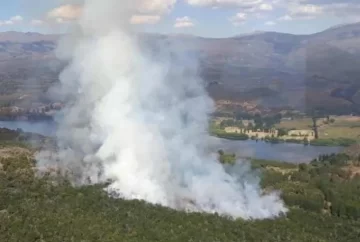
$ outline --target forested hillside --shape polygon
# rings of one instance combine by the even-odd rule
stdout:
[[[145,203],[141,201],[129,201],[111,198],[102,189],[102,185],[94,186],[72,187],[65,177],[53,176],[35,177],[33,166],[35,162],[32,155],[33,151],[26,148],[17,148],[17,145],[1,143],[0,152],[1,156],[0,187],[0,241],[101,241],[105,242],[109,241],[165,241],[205,241],[255,241],[287,241],[317,241],[357,241],[360,236],[360,189],[359,162],[346,155],[323,156],[308,165],[295,165],[264,161],[253,161],[253,168],[262,170],[264,189],[277,189],[282,191],[282,196],[290,210],[287,215],[273,220],[251,221],[235,220],[214,215],[197,213],[187,213]],[[232,162],[232,156],[227,156],[222,163]]]

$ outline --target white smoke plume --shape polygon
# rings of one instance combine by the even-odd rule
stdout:
[[[176,52],[176,46],[162,44],[160,51],[151,51],[139,44],[137,36],[132,30],[128,20],[137,10],[142,1],[136,0],[86,0],[78,24],[73,33],[63,40],[58,49],[58,57],[70,63],[60,76],[61,88],[58,92],[66,99],[68,104],[63,116],[58,120],[59,128],[57,135],[59,150],[56,157],[39,157],[39,166],[54,165],[65,167],[78,177],[74,181],[77,185],[101,183],[111,181],[107,189],[111,195],[127,199],[141,199],[151,203],[164,205],[176,209],[216,213],[235,218],[258,219],[275,217],[287,211],[277,193],[264,194],[259,185],[258,179],[251,175],[245,165],[237,165],[238,172],[226,172],[215,156],[210,155],[206,148],[207,140],[208,114],[212,112],[213,104],[197,75],[195,62]]]

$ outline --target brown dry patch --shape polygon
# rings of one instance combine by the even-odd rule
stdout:
[[[349,122],[360,122],[360,116],[340,116],[338,119]]]
[[[26,160],[29,161],[33,159],[34,157],[34,155],[32,151],[28,149],[20,147],[14,146],[10,146],[6,147],[1,147],[0,150],[0,173],[3,173],[4,171],[4,162],[8,159],[19,157],[23,158],[26,157]],[[19,169],[16,171],[20,174],[26,174],[28,173],[28,169]]]
[[[297,171],[298,170],[297,168],[289,169],[281,168],[277,167],[267,166],[266,169],[280,173],[283,175],[288,174],[290,174]]]
[[[25,156],[29,158],[33,157],[33,152],[28,149],[20,147],[7,147],[3,148],[0,148],[0,159],[3,158],[10,158],[18,156]]]
[[[358,175],[360,176],[360,166],[355,166],[351,165],[351,166],[344,167],[343,170],[345,170],[345,171],[350,173],[350,178],[353,178]]]

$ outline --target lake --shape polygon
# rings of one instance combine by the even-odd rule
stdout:
[[[243,141],[220,139],[221,138],[210,137],[209,140],[210,148],[213,150],[217,150],[222,149],[226,152],[234,153],[239,157],[248,158],[250,157],[258,159],[277,160],[295,163],[308,162],[322,154],[340,153],[343,147],[312,146],[305,146],[301,144],[283,143],[275,144],[263,142],[258,142],[251,140]],[[21,121],[0,121],[0,127],[11,129],[15,129],[19,128],[26,132],[36,133],[48,136],[51,136],[55,134],[56,124],[50,121],[37,122]]]
[[[279,144],[268,143],[261,141],[257,142],[253,140],[248,140],[244,141],[238,140],[229,140],[211,137],[211,146],[217,149],[222,149],[226,152],[235,153],[238,157],[249,158],[249,157],[259,159],[284,161],[294,163],[305,163],[309,162],[320,155],[325,154],[338,153],[342,151],[343,147],[315,146],[306,146],[302,144],[286,143],[277,143]]]
[[[49,121],[39,121],[35,122],[25,121],[0,121],[0,128],[6,128],[14,130],[18,129],[18,128],[25,132],[28,132],[40,134],[46,136],[51,136],[55,135],[56,127],[56,126],[55,122]]]

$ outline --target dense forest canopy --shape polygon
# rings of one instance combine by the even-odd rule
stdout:
[[[267,190],[278,190],[290,210],[288,214],[279,218],[257,221],[234,220],[213,214],[195,213],[187,213],[149,204],[142,201],[128,201],[109,197],[102,189],[103,185],[74,187],[62,176],[49,176],[39,177],[34,174],[33,166],[36,162],[33,158],[31,149],[25,152],[26,148],[11,153],[19,145],[12,143],[2,143],[0,150],[2,154],[0,178],[0,241],[152,241],[255,241],[357,241],[360,236],[360,192],[359,159],[345,154],[321,156],[310,164],[295,165],[271,161],[253,160],[251,165],[262,173],[262,186]],[[233,164],[236,156],[219,151],[219,159],[224,165]]]

